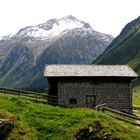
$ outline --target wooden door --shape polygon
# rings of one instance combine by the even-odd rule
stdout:
[[[86,104],[88,108],[94,108],[96,105],[96,96],[94,95],[87,95],[86,98]]]

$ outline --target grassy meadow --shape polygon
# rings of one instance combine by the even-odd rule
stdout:
[[[102,127],[102,129],[99,133],[98,135],[102,136],[104,134],[109,134],[110,136],[110,140],[114,139],[121,140],[138,140],[140,139],[140,135],[139,131],[136,127],[126,123],[119,121],[118,121],[99,112],[97,112],[91,109],[83,108],[79,108],[71,109],[69,108],[55,107],[44,104],[38,103],[34,103],[34,102],[18,98],[13,96],[0,94],[0,118],[8,118],[14,122],[14,126],[12,130],[8,136],[7,137],[8,140],[74,140],[75,138],[75,134],[82,128],[86,128],[89,124],[93,124],[98,121]]]

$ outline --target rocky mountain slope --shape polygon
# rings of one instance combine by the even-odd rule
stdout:
[[[0,38],[0,86],[12,87],[21,88],[41,88],[46,85],[46,81],[43,77],[44,64],[55,64],[59,63],[66,64],[89,64],[101,54],[111,42],[113,39],[113,37],[93,30],[89,24],[79,20],[72,16],[68,16],[58,19],[52,19],[42,24],[26,27],[18,31],[15,35],[3,37]]]

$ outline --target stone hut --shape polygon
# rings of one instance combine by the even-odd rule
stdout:
[[[46,65],[44,74],[48,79],[49,84],[48,103],[52,105],[58,105],[68,107],[88,107],[93,108],[97,105],[105,103],[110,108],[116,109],[122,111],[131,111],[132,109],[132,90],[131,81],[137,77],[137,75],[129,66],[125,65],[64,65],[58,64],[56,65]]]

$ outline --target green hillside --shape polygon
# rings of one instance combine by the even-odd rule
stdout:
[[[74,109],[65,108],[57,107],[53,107],[48,105],[36,103],[29,101],[17,98],[13,96],[8,96],[0,94],[0,118],[8,118],[14,122],[14,126],[12,130],[8,136],[7,137],[8,140],[72,140],[76,139],[75,136],[77,132],[83,128],[87,128],[90,124],[94,124],[92,125],[96,127],[93,134],[100,140],[101,138],[102,140],[106,138],[109,140],[114,140],[112,139],[121,140],[138,140],[140,139],[140,135],[139,131],[136,127],[129,124],[118,121],[99,112],[97,112],[91,109],[78,108]]]
[[[101,64],[127,64],[131,66],[137,73],[138,74],[140,75],[140,17],[138,17],[138,18],[131,22],[126,25],[118,37],[116,37],[109,47],[106,50],[103,54],[94,61],[94,63]]]
[[[135,20],[127,24],[122,31],[118,37],[114,39],[114,40],[105,52],[99,57],[94,62],[94,63],[103,64],[129,64],[131,66],[140,74],[140,17]]]

